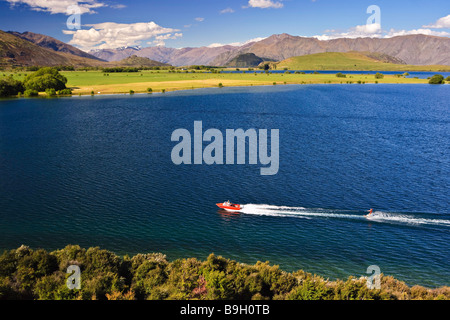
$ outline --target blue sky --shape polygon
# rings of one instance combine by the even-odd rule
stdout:
[[[21,32],[28,31],[45,34],[85,49],[114,47],[128,45],[180,47],[243,43],[251,39],[267,37],[273,34],[286,33],[297,36],[316,36],[320,39],[366,36],[377,37],[386,37],[405,34],[420,33],[450,37],[450,0],[421,1],[417,0],[292,0],[190,0],[138,1],[66,0],[0,0],[0,29],[6,31],[12,30]],[[80,29],[69,29],[66,23],[68,18],[67,7],[77,4],[80,11]],[[365,28],[368,17],[367,8],[371,5],[377,5],[380,9],[380,24],[374,29]]]

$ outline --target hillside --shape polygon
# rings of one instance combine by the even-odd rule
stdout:
[[[133,55],[127,58],[126,58],[114,63],[110,63],[111,65],[118,66],[123,66],[142,67],[146,67],[165,66],[171,66],[168,64],[164,63],[149,59],[150,58],[141,57],[135,56],[137,55]]]
[[[286,59],[275,64],[277,69],[287,68],[291,70],[345,70],[349,71],[353,70],[358,71],[378,71],[382,70],[387,71],[417,71],[421,70],[426,71],[450,71],[450,66],[437,65],[435,66],[423,66],[407,65],[398,60],[398,59],[390,57],[384,54],[353,52],[342,53],[340,52],[327,52],[293,57]]]
[[[245,53],[247,54],[242,54],[236,57],[230,61],[224,66],[229,67],[234,67],[243,68],[256,67],[265,60],[259,57],[252,53]]]
[[[105,65],[105,62],[97,60],[78,56],[65,52],[57,52],[53,50],[42,47],[30,41],[21,38],[11,33],[8,33],[0,30],[0,67],[25,66],[49,66],[72,65],[77,67],[96,66],[101,66]]]
[[[11,34],[33,43],[41,47],[62,53],[68,53],[77,56],[97,60],[102,60],[94,56],[68,44],[56,39],[46,35],[29,32],[25,32],[21,33],[12,31],[7,32]]]

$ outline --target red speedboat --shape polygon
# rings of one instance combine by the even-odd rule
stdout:
[[[220,203],[216,203],[216,204],[219,208],[224,209],[230,211],[236,212],[241,210],[244,207],[239,204],[234,204],[229,202],[231,201],[225,201],[227,202]]]

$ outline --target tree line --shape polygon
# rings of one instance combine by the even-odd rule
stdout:
[[[369,300],[450,299],[450,287],[430,289],[420,286],[410,287],[404,283],[389,276],[381,275],[381,289],[369,289],[365,278],[350,277],[346,280],[331,281],[301,270],[291,273],[283,271],[277,266],[273,266],[266,262],[258,262],[254,265],[244,264],[211,254],[203,261],[195,258],[179,259],[170,262],[162,253],[151,253],[120,257],[110,251],[94,247],[84,249],[77,245],[68,245],[63,249],[50,252],[42,249],[34,250],[26,246],[4,252],[0,257],[0,299],[89,300],[93,299],[110,300],[178,299],[229,300],[237,299],[244,300],[257,299],[300,300]],[[79,266],[80,274],[80,289],[70,289],[67,283],[71,274],[67,272],[68,266]]]

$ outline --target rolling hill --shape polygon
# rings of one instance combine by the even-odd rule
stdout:
[[[129,57],[116,62],[113,62],[109,63],[110,65],[119,66],[141,67],[147,67],[166,66],[171,66],[168,64],[146,58],[144,57],[139,57],[135,55],[133,55]]]
[[[325,53],[321,53],[292,57],[279,62],[275,64],[277,70],[287,68],[291,70],[345,70],[350,71],[354,70],[361,71],[377,71],[381,70],[388,71],[411,71],[418,70],[443,71],[445,70],[450,71],[450,66],[439,65],[431,66],[424,66],[408,65],[397,59],[384,54],[380,54],[367,52],[349,52],[345,53],[339,52],[329,52]]]
[[[227,67],[234,67],[243,68],[256,67],[263,62],[265,60],[261,58],[252,53],[245,53],[247,54],[242,54],[234,58],[225,65]]]

